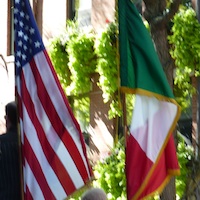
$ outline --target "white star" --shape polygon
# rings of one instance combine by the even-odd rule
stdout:
[[[21,51],[17,51],[17,56],[20,57],[21,57]]]
[[[23,47],[25,51],[28,49],[26,45],[23,46]]]
[[[20,0],[15,0],[15,3],[18,4],[19,4]]]
[[[24,54],[22,54],[22,59],[25,60],[26,60],[26,57],[28,57]]]
[[[14,8],[14,14],[17,14],[19,11],[17,8]]]
[[[21,66],[19,61],[17,61],[16,64],[17,67],[20,67]]]
[[[19,21],[15,18],[14,20],[14,24],[17,24],[18,22]]]
[[[24,17],[25,16],[24,12],[21,11],[20,14],[21,17]]]
[[[19,37],[23,37],[24,34],[22,30],[20,30],[19,32],[18,30],[18,35]]]
[[[19,23],[20,27],[22,27],[23,29],[24,24],[21,20]]]
[[[22,40],[18,41],[18,46],[22,47],[22,41],[20,41]]]
[[[35,33],[35,29],[31,27],[29,31],[30,31],[30,34],[34,34]]]
[[[30,17],[28,17],[30,16],[26,14],[26,18],[28,21]]]
[[[38,48],[39,48],[41,44],[40,43],[38,40],[36,43],[35,41],[35,47]]]
[[[26,35],[24,35],[24,40],[27,41],[28,41],[28,36]]]

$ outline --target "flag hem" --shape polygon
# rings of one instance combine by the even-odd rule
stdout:
[[[144,95],[150,97],[156,97],[158,100],[165,101],[173,103],[178,107],[177,114],[179,114],[178,117],[180,116],[181,110],[180,106],[179,105],[174,98],[171,98],[157,93],[149,91],[144,89],[136,88],[135,89],[129,88],[125,86],[121,86],[120,88],[121,92],[132,94],[137,94]]]
[[[170,179],[173,175],[174,174],[171,174],[167,176],[163,182],[157,189],[158,190],[156,190],[152,192],[146,196],[145,197],[144,199],[148,199],[148,198],[153,196],[157,194],[160,194],[163,190],[165,186],[169,183]],[[131,199],[134,200],[137,198],[135,197],[133,198]],[[176,171],[175,169],[174,171]]]

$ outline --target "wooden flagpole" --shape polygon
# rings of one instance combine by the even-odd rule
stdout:
[[[117,60],[118,76],[118,95],[120,104],[122,111],[122,122],[123,132],[125,144],[126,147],[126,141],[128,134],[127,123],[127,119],[126,102],[126,95],[125,93],[121,91],[121,87],[120,74],[120,61],[119,44],[119,37],[117,37]],[[118,22],[118,0],[116,0],[115,3],[116,18],[117,24]],[[117,30],[117,36],[119,36],[119,30]]]
[[[16,92],[16,77],[15,79],[15,99],[17,110],[17,126],[18,142],[18,146],[19,162],[20,178],[20,184],[21,196],[21,200],[24,200],[24,191],[23,184],[24,186],[23,181],[23,172],[22,157],[22,152],[21,137],[20,125],[19,122],[20,124],[19,115],[19,109],[18,100]],[[14,61],[15,73],[15,78],[16,76],[16,68],[15,63]]]

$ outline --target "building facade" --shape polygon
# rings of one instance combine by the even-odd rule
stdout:
[[[1,27],[0,36],[0,94],[1,92],[0,99],[0,133],[5,132],[4,110],[5,104],[15,99],[14,90],[14,55],[13,57],[14,51],[14,42],[13,11],[13,0],[0,0],[0,25]],[[34,14],[44,43],[47,48],[52,38],[57,36],[62,33],[66,26],[66,20],[73,17],[73,3],[72,5],[73,0],[59,0],[59,4],[55,1],[49,0],[39,0],[41,1],[34,0],[30,0],[30,3],[33,9]]]

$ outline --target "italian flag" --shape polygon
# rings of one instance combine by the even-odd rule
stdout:
[[[125,92],[134,93],[136,97],[132,120],[130,130],[130,134],[127,140],[126,153],[126,167],[127,189],[127,200],[137,200],[146,198],[162,191],[172,176],[179,175],[180,172],[176,154],[176,150],[172,133],[175,127],[180,114],[180,110],[179,106],[176,102],[154,47],[152,40],[148,31],[144,25],[139,13],[131,0],[118,0],[119,24],[119,40],[120,62],[120,67],[121,89]]]

